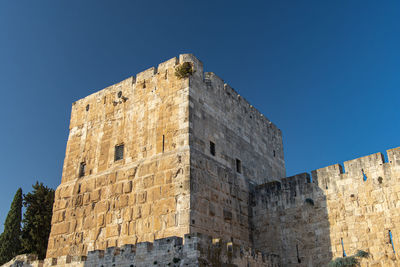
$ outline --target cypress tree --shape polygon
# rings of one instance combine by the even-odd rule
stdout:
[[[37,254],[39,259],[44,259],[46,255],[49,233],[50,235],[52,212],[54,197],[54,190],[45,186],[41,183],[36,182],[33,186],[33,191],[25,195],[23,203],[26,208],[23,220],[22,237],[23,252],[28,253]]]
[[[0,237],[0,265],[4,264],[20,253],[21,249],[21,222],[22,200],[22,190],[23,189],[19,188],[16,193],[13,200],[4,225],[4,230]]]

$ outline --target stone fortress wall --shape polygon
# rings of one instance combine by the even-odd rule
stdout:
[[[56,191],[51,230],[47,254],[49,258],[67,255],[85,255],[89,251],[153,240],[170,236],[180,236],[189,233],[189,163],[188,80],[179,80],[174,74],[174,68],[179,61],[175,58],[159,65],[157,69],[151,68],[123,81],[75,102],[72,107],[70,129],[63,171],[62,182]],[[123,159],[115,160],[115,148],[123,144]],[[85,175],[79,174],[84,163]],[[182,55],[179,62],[183,62],[187,59]]]
[[[203,233],[207,235],[219,237],[225,240],[230,240],[248,247],[252,247],[252,240],[249,204],[250,183],[261,183],[286,176],[285,172],[282,137],[281,131],[222,80],[213,73],[203,73],[202,62],[194,61],[195,74],[190,78],[189,103],[189,136],[191,168],[190,172],[191,196],[190,231]],[[215,154],[211,150],[211,141],[214,146]]]
[[[281,256],[283,266],[324,266],[333,258],[352,255],[359,250],[364,250],[371,254],[370,258],[363,261],[362,266],[400,266],[400,258],[396,249],[400,248],[400,148],[387,150],[388,162],[385,162],[383,154],[379,153],[344,162],[344,168],[338,164],[312,171],[312,176],[306,173],[256,186],[252,196],[252,206],[256,240],[254,248],[263,251],[268,251]],[[393,237],[391,241],[389,231]]]
[[[191,55],[182,55],[178,58],[174,58],[117,84],[89,96],[74,103],[71,114],[70,133],[67,146],[61,185],[57,190],[47,257],[56,257],[64,255],[85,255],[88,251],[122,245],[199,232],[251,247],[251,240],[248,198],[249,194],[249,182],[260,177],[283,177],[285,173],[281,131],[242,98],[219,78],[211,73],[203,73],[202,63]],[[191,62],[194,72],[190,78],[178,79],[175,75],[175,67],[185,62]],[[114,157],[116,146],[124,145],[123,159],[116,161]],[[215,156],[209,154],[210,141],[215,143]],[[250,122],[235,122],[241,117],[247,117]],[[79,175],[84,163],[85,175]]]
[[[215,239],[201,234],[186,234],[183,238],[175,236],[156,240],[153,242],[143,242],[132,245],[125,245],[121,247],[110,247],[105,250],[99,250],[91,251],[85,256],[61,256],[57,258],[50,258],[40,261],[30,255],[20,255],[8,263],[3,266],[10,267],[48,267],[52,266],[69,267],[94,267],[117,266],[133,267],[166,266],[174,267],[183,266],[193,267],[202,266],[242,266],[255,267],[259,266],[274,267],[280,266],[280,261],[279,256],[270,254],[265,254],[258,253],[251,249],[229,242],[225,242],[219,239]]]
[[[400,244],[399,214],[400,198],[400,148],[389,150],[387,164],[380,153],[345,162],[344,169],[339,164],[286,178],[281,131],[218,77],[213,73],[204,73],[202,63],[194,56],[186,54],[170,60],[80,100],[73,104],[69,134],[61,185],[57,188],[50,236],[45,266],[148,266],[149,262],[159,266],[171,266],[173,258],[181,258],[173,264],[181,266],[239,266],[325,266],[333,258],[353,254],[359,249],[370,252],[371,256],[362,266],[397,266],[399,259],[395,250]],[[175,76],[175,68],[185,62],[191,62],[194,72],[189,78],[179,79]],[[123,159],[115,160],[116,148],[123,144]]]

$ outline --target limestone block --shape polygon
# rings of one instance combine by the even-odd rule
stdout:
[[[129,182],[124,183],[123,188],[124,193],[130,193],[132,190],[132,181],[127,181]]]
[[[106,236],[107,238],[112,237],[119,236],[120,232],[120,230],[121,226],[119,225],[110,225],[106,226]]]

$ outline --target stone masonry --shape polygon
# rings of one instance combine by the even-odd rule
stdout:
[[[399,266],[400,230],[400,148],[388,150],[388,163],[380,153],[345,162],[343,167],[339,164],[286,178],[281,131],[214,73],[204,72],[202,63],[192,55],[184,54],[165,62],[73,103],[69,133],[61,183],[56,192],[46,261],[18,260],[29,266],[305,266],[325,266],[334,258],[353,254],[360,249],[371,253],[370,257],[362,262],[362,266]],[[176,69],[188,63],[192,68],[187,77],[179,78],[175,75]],[[15,265],[16,259],[4,266]]]
[[[153,240],[173,236],[181,237],[190,233],[201,233],[235,242],[250,248],[251,244],[249,200],[249,185],[250,181],[263,182],[285,176],[281,131],[250,105],[232,89],[213,73],[203,73],[202,63],[191,55],[181,55],[137,75],[75,102],[72,107],[70,130],[63,171],[62,182],[56,191],[56,197],[47,257],[86,255],[89,251]],[[185,62],[190,62],[194,73],[188,78],[178,79],[175,74],[175,68]],[[115,160],[118,146],[123,146],[123,159]],[[211,141],[214,145],[215,155],[210,154]],[[246,117],[246,121],[237,119]]]
[[[207,236],[200,234],[186,234],[183,239],[175,236],[162,239],[158,239],[153,242],[143,242],[132,245],[125,245],[119,248],[114,247],[110,247],[105,250],[100,250],[90,251],[87,256],[61,256],[57,258],[50,258],[40,261],[31,255],[19,255],[3,266],[12,267],[35,267],[50,266],[73,267],[128,266],[142,267],[155,266],[169,266],[173,267],[184,266],[192,267],[199,266],[259,266],[276,267],[280,266],[280,261],[279,256],[258,253],[251,249],[245,248],[229,242],[224,242],[219,239],[213,239]]]

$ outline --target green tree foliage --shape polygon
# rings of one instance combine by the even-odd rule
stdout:
[[[23,189],[19,188],[16,193],[13,200],[4,225],[4,231],[0,237],[0,265],[1,265],[7,262],[17,255],[18,255],[21,249],[21,227],[22,195],[22,190]]]
[[[43,185],[42,183],[37,182],[33,187],[33,191],[25,195],[23,203],[26,208],[23,220],[22,239],[23,253],[28,253],[37,254],[40,259],[44,259],[46,255],[49,233],[50,235],[52,212],[54,197],[54,190]]]
[[[361,250],[358,250],[356,254],[351,256],[345,257],[341,257],[337,258],[329,263],[328,267],[355,267],[360,266],[360,259],[363,258],[367,258],[369,257],[369,253]]]
[[[180,79],[186,78],[193,74],[194,73],[192,63],[188,62],[184,62],[184,63],[176,67],[175,71],[175,75]]]

